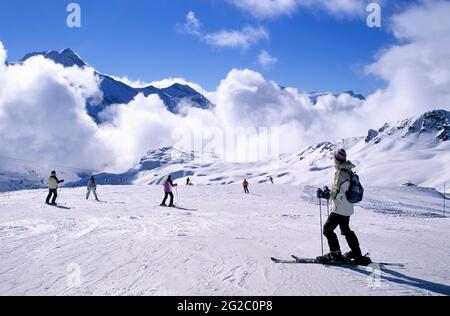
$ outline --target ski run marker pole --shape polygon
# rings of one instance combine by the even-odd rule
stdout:
[[[445,218],[446,215],[446,197],[447,199],[446,194],[446,184],[444,181],[444,193],[443,208],[443,214]]]

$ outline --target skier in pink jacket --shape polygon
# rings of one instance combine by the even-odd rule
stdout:
[[[177,186],[177,184],[174,184],[172,180],[170,174],[167,179],[164,182],[164,191],[165,195],[163,200],[160,206],[165,207],[167,207],[166,202],[168,197],[170,196],[170,202],[169,207],[175,207],[174,203],[173,205],[174,200],[174,196],[172,192],[172,188]]]

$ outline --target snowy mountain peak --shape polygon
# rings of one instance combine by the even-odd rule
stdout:
[[[400,134],[402,138],[412,135],[434,134],[437,141],[448,141],[450,138],[450,112],[443,110],[435,110],[426,113],[418,117],[404,120],[395,124],[391,124],[387,123],[377,130],[370,129],[365,143],[373,142],[377,144],[381,142],[383,138],[396,134]]]
[[[438,132],[436,137],[438,140],[445,141],[449,140],[450,136],[450,112],[443,110],[436,110],[434,111],[428,112],[421,116],[413,122],[408,127],[408,134],[419,133],[419,134],[428,133]]]
[[[324,97],[330,95],[336,97],[338,97],[344,95],[348,95],[356,99],[358,99],[365,102],[366,98],[361,94],[355,93],[354,91],[350,90],[341,93],[337,93],[337,94],[330,92],[313,92],[309,93],[309,97],[311,101],[314,105],[316,105],[320,97]]]
[[[188,85],[176,83],[169,87],[161,89],[151,86],[138,88],[132,87],[125,83],[110,76],[94,71],[101,83],[100,88],[103,94],[103,99],[101,103],[92,103],[88,99],[87,106],[88,114],[98,123],[102,123],[105,119],[101,114],[105,109],[114,104],[127,104],[133,100],[138,94],[142,94],[146,97],[153,94],[157,94],[164,103],[169,111],[175,114],[179,114],[178,104],[182,101],[187,101],[191,106],[204,109],[214,106],[206,97]],[[39,52],[35,52],[25,55],[18,63],[22,63],[35,56],[41,56],[65,67],[69,67],[76,66],[81,67],[90,66],[81,59],[79,55],[69,48],[59,51],[54,50]]]
[[[178,150],[172,147],[165,147],[160,149],[152,150],[148,151],[145,156],[141,157],[140,164],[145,169],[152,169],[150,168],[146,168],[145,165],[152,164],[157,162],[160,165],[168,164],[173,163],[184,163],[192,160],[196,157],[194,153],[189,154]]]
[[[80,57],[79,55],[69,48],[60,51],[52,50],[41,52],[35,52],[25,55],[20,61],[23,62],[32,57],[37,56],[42,56],[66,67],[70,67],[75,66],[83,67],[87,65]]]
[[[361,94],[355,93],[354,91],[351,90],[347,91],[346,91],[341,94],[347,94],[362,101],[365,101],[366,100],[365,96],[364,96]]]

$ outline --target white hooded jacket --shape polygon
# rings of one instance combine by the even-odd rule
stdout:
[[[333,202],[332,212],[344,216],[352,216],[354,213],[354,204],[350,203],[347,199],[346,194],[350,186],[350,173],[356,166],[349,161],[344,163],[336,166],[335,180],[331,194],[331,198]]]

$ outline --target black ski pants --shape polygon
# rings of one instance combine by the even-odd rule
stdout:
[[[170,204],[168,205],[173,205],[174,200],[174,196],[172,192],[169,192],[165,193],[165,196],[162,202],[162,205],[166,204],[167,199],[170,195]]]
[[[49,191],[48,195],[46,199],[46,203],[49,204],[50,204],[50,199],[52,199],[51,203],[54,204],[56,203],[57,195],[58,195],[57,193],[57,189],[49,189]],[[53,199],[52,197],[53,195]]]
[[[350,229],[349,225],[350,221],[350,217],[337,214],[332,212],[329,217],[324,227],[324,234],[328,241],[331,252],[340,251],[340,247],[337,235],[333,232],[339,225],[343,235],[345,236],[348,244],[353,253],[353,256],[356,258],[362,256],[358,239],[355,233]]]
[[[244,193],[249,194],[250,192],[248,188],[249,187],[244,187]]]

